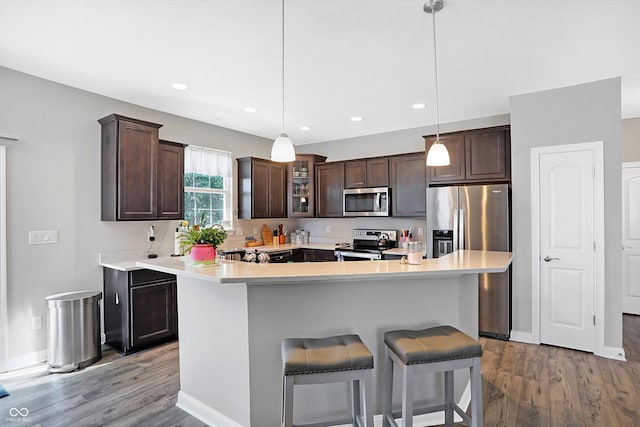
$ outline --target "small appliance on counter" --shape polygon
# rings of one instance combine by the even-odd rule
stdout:
[[[397,238],[398,234],[397,230],[365,229],[352,229],[352,245],[341,247],[334,250],[335,257],[340,261],[384,260],[383,251],[397,247]]]

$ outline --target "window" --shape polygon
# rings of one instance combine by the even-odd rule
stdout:
[[[188,146],[185,150],[185,174],[184,178],[185,192],[185,218],[191,225],[200,223],[204,213],[204,222],[208,225],[220,223],[227,229],[232,229],[232,224],[232,154],[228,152],[195,146]]]

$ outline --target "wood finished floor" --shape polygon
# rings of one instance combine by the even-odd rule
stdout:
[[[484,354],[482,359],[483,379],[483,401],[485,426],[592,426],[615,427],[640,426],[640,316],[624,315],[624,341],[627,363],[596,357],[591,354],[543,345],[539,346],[481,338]],[[12,394],[0,400],[0,425],[15,426],[91,426],[96,425],[119,426],[205,426],[199,421],[174,406],[179,386],[178,359],[178,344],[175,342],[124,357],[106,348],[103,359],[85,370],[69,374],[48,374],[42,366],[11,373],[0,374],[0,383]],[[9,410],[13,407],[28,408],[30,422],[10,420]]]

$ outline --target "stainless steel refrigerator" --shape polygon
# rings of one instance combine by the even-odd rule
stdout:
[[[510,192],[508,184],[477,185],[442,187],[432,187],[427,189],[427,258],[437,257],[461,249],[496,251],[511,251],[511,237]],[[511,268],[503,273],[479,274],[479,334],[502,339],[509,339],[511,327]]]

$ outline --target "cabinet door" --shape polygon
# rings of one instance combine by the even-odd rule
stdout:
[[[155,219],[157,215],[156,187],[158,148],[158,129],[122,120],[119,124],[118,132],[119,146],[118,175],[118,219],[122,220],[133,219]]]
[[[105,342],[119,352],[126,353],[129,347],[128,318],[129,297],[128,272],[103,267],[103,304],[104,320]]]
[[[286,218],[287,214],[286,201],[287,197],[286,186],[286,164],[282,163],[270,163],[268,169],[269,178],[268,183],[268,196],[267,194],[269,208],[268,217],[275,218]]]
[[[449,153],[450,161],[450,165],[446,166],[427,167],[431,183],[447,183],[460,182],[465,180],[465,139],[463,134],[457,134],[453,135],[446,135],[440,137],[441,142],[445,145]],[[426,154],[435,141],[436,137],[425,137],[426,145]]]
[[[388,158],[380,158],[378,159],[370,159],[366,161],[366,187],[385,187],[389,186],[389,179]]]
[[[391,197],[392,205],[392,215],[404,217],[425,217],[426,213],[426,174],[425,153],[416,153],[409,155],[396,156],[390,158],[390,175],[392,191]]]
[[[160,141],[159,147],[158,180],[158,219],[182,219],[184,216],[184,146],[166,141]]]
[[[270,196],[268,192],[269,184],[269,165],[267,161],[253,160],[252,162],[251,185],[251,197],[252,209],[251,218],[268,218],[270,210],[269,205],[269,200]]]
[[[481,181],[491,181],[495,180],[502,181],[506,180],[510,178],[510,153],[508,153],[507,134],[504,130],[494,130],[496,131],[473,132],[465,135],[466,180]]]
[[[345,177],[345,188],[357,188],[366,187],[367,183],[366,178],[367,166],[365,160],[357,161],[348,161],[344,163]]]
[[[316,167],[315,185],[316,197],[316,217],[343,217],[343,205],[344,173],[345,169],[343,161],[318,165]]]
[[[131,314],[131,346],[135,348],[145,347],[176,336],[177,332],[176,281],[131,287],[130,293]]]
[[[330,250],[322,250],[318,249],[316,250],[315,251],[315,261],[317,262],[321,262],[336,261],[336,258],[334,254],[334,251]]]

